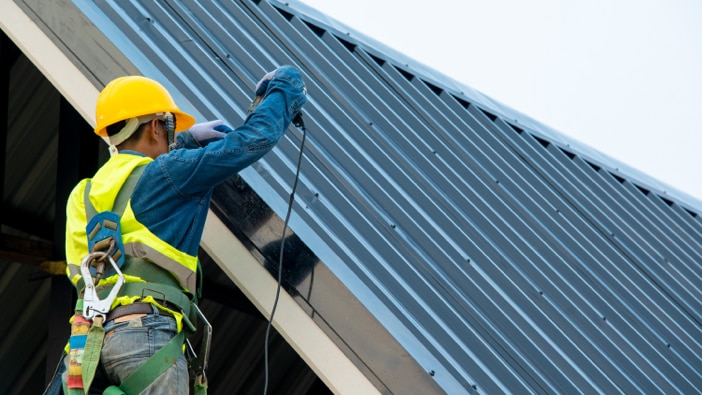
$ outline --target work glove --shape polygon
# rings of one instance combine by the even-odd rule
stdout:
[[[255,91],[254,99],[252,101],[248,110],[249,113],[253,111],[263,99],[269,83],[274,77],[277,69],[268,73],[256,84]]]
[[[278,80],[285,81],[290,84],[301,93],[294,101],[290,107],[291,113],[293,117],[300,111],[300,109],[307,101],[305,84],[302,80],[299,69],[298,71],[294,66],[285,65],[279,67],[263,76],[258,82],[255,89],[255,97],[250,106],[249,111],[251,113],[262,100],[266,93],[270,82],[275,79]]]
[[[273,78],[275,74],[278,69],[277,69],[268,73],[257,83],[255,91],[255,96],[257,97],[262,96],[265,94],[268,84]]]
[[[191,134],[200,145],[204,146],[211,142],[223,138],[227,132],[232,130],[229,126],[225,125],[221,120],[211,121],[193,125],[189,130]]]

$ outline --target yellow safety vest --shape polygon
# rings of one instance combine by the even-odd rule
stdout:
[[[131,207],[131,198],[127,203],[120,221],[122,239],[127,260],[122,270],[127,287],[122,287],[128,291],[130,283],[162,283],[177,286],[191,295],[195,295],[197,282],[198,258],[182,251],[162,240],[136,219]],[[86,226],[89,220],[86,213],[85,196],[86,187],[90,182],[89,200],[97,212],[111,211],[117,195],[131,173],[138,167],[150,163],[154,159],[132,154],[121,153],[111,157],[108,162],[99,169],[92,179],[85,179],[76,186],[68,199],[67,210],[66,241],[67,275],[79,292],[83,285],[79,262],[89,253]],[[130,304],[144,296],[143,292],[137,295],[120,292],[120,296],[113,302],[112,307]],[[178,323],[178,330],[182,329],[180,312],[174,311],[158,303],[158,295],[150,295],[141,301],[156,303],[161,308],[174,314]],[[116,281],[117,275],[103,278],[97,285],[98,289],[108,287]],[[164,268],[170,275],[164,275]]]

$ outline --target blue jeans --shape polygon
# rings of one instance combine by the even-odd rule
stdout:
[[[173,318],[156,314],[150,314],[140,318],[136,318],[130,321],[115,323],[111,321],[105,324],[105,336],[99,365],[90,392],[99,394],[110,385],[118,385],[157,351],[177,334],[176,324]],[[177,362],[162,374],[140,394],[150,395],[163,394],[189,395],[189,381],[187,363],[182,353]],[[67,372],[63,372],[63,382],[66,382]],[[68,358],[64,358],[64,364],[68,364]]]

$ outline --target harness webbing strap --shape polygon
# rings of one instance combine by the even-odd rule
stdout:
[[[187,295],[181,290],[172,286],[157,283],[140,282],[124,283],[117,296],[143,296],[141,297],[151,296],[157,301],[164,300],[178,307],[182,312],[184,316],[193,322],[190,318],[193,314],[191,307],[191,302]],[[98,291],[98,296],[101,298],[110,293],[111,287],[106,287]]]
[[[92,203],[89,198],[90,191],[92,185],[91,180],[88,180],[84,189],[84,204],[86,213],[86,217],[88,221],[97,214],[97,211]]]
[[[132,194],[135,188],[137,183],[141,177],[146,168],[145,164],[136,167],[130,174],[127,178],[125,182],[120,190],[117,195],[114,202],[112,211],[116,213],[121,217]]]
[[[138,182],[146,167],[145,163],[144,165],[137,166],[127,178],[117,195],[113,203],[113,207],[111,211],[116,213],[121,217],[132,194]],[[86,214],[86,218],[90,219],[98,213],[96,209],[89,198],[91,187],[91,183],[89,179],[84,190],[84,198]]]
[[[104,329],[102,325],[103,318],[101,316],[97,316],[93,319],[93,323],[88,331],[82,363],[82,377],[85,393],[89,393],[90,387],[95,376],[96,370],[99,363],[104,337]]]
[[[79,299],[76,308],[76,313],[71,325],[71,335],[69,339],[69,347],[67,372],[68,374],[65,381],[66,387],[63,392],[69,395],[80,395],[84,394],[83,373],[83,357],[91,322],[82,317],[82,299]],[[80,304],[80,309],[77,308]]]
[[[206,395],[207,393],[208,384],[206,380],[202,381],[197,381],[197,379],[194,385],[194,395]]]
[[[112,395],[122,394],[131,395],[135,395],[140,393],[145,389],[157,378],[168,369],[175,364],[182,354],[181,350],[184,340],[184,333],[182,330],[168,342],[143,364],[129,375],[120,385],[119,387],[113,386],[108,387],[103,394]]]

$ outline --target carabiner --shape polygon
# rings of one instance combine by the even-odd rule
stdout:
[[[121,287],[124,283],[125,279],[117,264],[112,257],[105,252],[94,252],[89,254],[82,260],[80,268],[85,286],[83,298],[83,317],[90,320],[97,316],[102,316],[104,320],[118,294]],[[118,277],[106,299],[100,300],[91,273],[90,268],[93,261],[107,258],[116,272]]]

